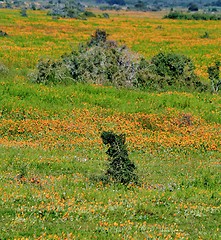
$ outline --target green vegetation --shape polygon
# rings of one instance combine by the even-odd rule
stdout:
[[[175,11],[173,11],[168,14],[164,16],[164,18],[175,19],[193,20],[221,20],[221,15],[217,14],[201,13],[186,13]]]
[[[54,5],[50,11],[49,10],[48,15],[57,16],[65,18],[82,18],[81,16],[85,11],[84,6],[81,4],[71,0],[70,0],[62,4],[58,4]]]
[[[32,74],[31,79],[34,83],[55,84],[60,83],[67,84],[73,82],[96,83],[94,84],[110,85],[118,87],[135,88],[139,88],[149,90],[168,90],[169,88],[186,90],[207,90],[207,86],[201,82],[194,72],[195,68],[191,60],[185,56],[172,53],[160,53],[148,61],[136,54],[132,52],[125,46],[119,46],[116,42],[107,40],[107,32],[98,29],[92,36],[90,41],[86,45],[81,44],[78,51],[74,51],[70,54],[63,55],[60,61],[53,61],[49,59],[39,61],[36,72]]]
[[[0,74],[3,75],[8,75],[6,74],[10,71],[9,70],[3,63],[0,63]]]
[[[114,41],[107,41],[107,35],[105,31],[97,30],[89,42],[85,45],[79,45],[79,51],[74,51],[70,54],[63,55],[61,60],[57,62],[53,62],[47,59],[46,62],[40,61],[38,65],[37,73],[33,76],[32,81],[37,83],[54,84],[60,81],[66,83],[66,79],[69,83],[72,78],[72,82],[80,82],[119,86],[128,87],[133,87],[136,80],[136,74],[139,64],[138,58],[125,47],[123,46],[118,46]]]
[[[199,9],[197,5],[198,4],[193,3],[189,3],[191,4],[188,4],[188,10],[191,11],[198,11]]]
[[[105,182],[109,182],[114,181],[112,182],[120,183],[126,185],[135,183],[136,185],[138,181],[138,179],[135,173],[134,174],[135,167],[134,163],[131,162],[129,158],[125,143],[127,137],[123,134],[118,135],[112,132],[106,132],[104,131],[101,135],[102,140],[105,145],[109,145],[110,146],[106,153],[110,156],[108,160],[110,161],[109,167],[106,173],[106,179],[104,176],[103,178]]]
[[[13,238],[24,237],[33,238],[54,236],[84,239],[93,236],[101,239],[107,236],[113,239],[118,239],[119,235],[128,239],[132,234],[135,238],[150,237],[155,238],[160,234],[164,238],[170,235],[174,238],[180,235],[184,238],[195,238],[199,237],[217,239],[220,231],[220,151],[208,150],[203,143],[199,149],[191,149],[180,146],[168,147],[153,144],[147,148],[138,149],[133,147],[130,137],[128,141],[131,160],[137,165],[137,174],[143,185],[136,187],[132,186],[128,188],[120,186],[105,185],[91,181],[91,177],[106,174],[106,157],[101,142],[87,145],[86,141],[92,141],[101,138],[99,133],[94,126],[94,122],[98,129],[107,129],[115,122],[108,120],[105,124],[105,118],[109,118],[117,113],[132,121],[137,113],[153,113],[165,118],[168,109],[173,108],[180,112],[188,113],[196,119],[201,118],[206,119],[210,124],[217,123],[213,126],[220,129],[220,106],[221,100],[219,95],[215,96],[208,94],[155,93],[149,93],[98,87],[82,84],[67,86],[42,86],[21,82],[16,83],[1,81],[1,119],[2,124],[8,119],[10,128],[15,120],[20,124],[25,123],[26,132],[22,133],[22,129],[11,129],[5,125],[1,125],[1,139],[9,139],[13,145],[5,143],[1,145],[0,157],[1,161],[1,187],[1,238]],[[153,133],[158,132],[157,125],[142,116],[143,137],[148,133],[150,139]],[[83,113],[82,117],[77,116],[73,108],[84,112],[85,107],[90,113],[92,118],[86,115],[87,124],[81,126],[81,119],[87,112]],[[62,130],[56,135],[52,122],[58,123],[68,118],[69,128],[62,123]],[[184,127],[188,124],[196,129],[200,126],[192,120],[188,121],[188,117],[180,119]],[[127,125],[120,121],[118,131],[125,132],[130,136],[135,133],[126,130]],[[72,140],[75,136],[83,137],[84,142],[76,141],[73,146]],[[42,131],[36,126],[43,120],[50,125],[41,125]],[[79,126],[79,133],[75,132],[75,128],[70,126],[80,120],[75,127]],[[41,143],[36,147],[31,147],[28,142]],[[45,135],[52,137],[44,143]],[[29,140],[24,145],[20,145],[25,139]],[[85,128],[87,133],[80,132]],[[70,130],[71,136],[66,135]]]
[[[26,8],[22,8],[20,11],[21,16],[24,17],[28,17]]]
[[[153,57],[150,63],[154,65],[154,70],[157,75],[161,77],[160,82],[158,83],[163,89],[165,85],[167,86],[171,86],[176,87],[176,89],[182,88],[186,87],[186,89],[196,90],[197,89],[202,91],[207,89],[207,86],[201,83],[199,79],[196,75],[194,71],[195,67],[191,59],[183,55],[176,54],[172,53],[159,53],[159,54]]]
[[[4,37],[8,35],[7,33],[1,30],[0,31],[0,37]]]
[[[218,92],[221,84],[220,73],[220,63],[218,60],[215,64],[215,66],[212,66],[208,67],[208,72],[209,78],[211,82],[212,88],[212,92]]]
[[[205,39],[210,38],[210,36],[208,32],[206,32],[200,37],[204,39],[205,37]]]

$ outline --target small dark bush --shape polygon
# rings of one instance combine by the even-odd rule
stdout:
[[[220,87],[221,87],[221,80],[219,76],[220,72],[220,61],[216,61],[214,66],[212,66],[208,67],[207,73],[208,71],[209,78],[211,82],[212,92],[218,92]]]
[[[98,29],[98,31],[97,29],[93,35],[91,35],[91,39],[87,44],[88,47],[95,46],[97,46],[101,44],[105,44],[107,41],[108,33],[107,35],[106,31]]]
[[[103,13],[102,16],[107,19],[110,18],[109,14],[107,13]]]
[[[210,36],[208,32],[206,32],[200,37],[204,39],[210,38]]]
[[[194,66],[191,60],[185,56],[173,53],[160,53],[158,54],[152,58],[151,63],[155,65],[155,70],[157,74],[164,77],[168,76],[172,78],[177,78],[182,75],[183,75],[185,70],[189,71],[192,74],[194,74]]]
[[[0,61],[0,75],[5,75],[9,73],[9,69],[2,63]]]
[[[188,10],[191,11],[198,11],[199,10],[198,6],[194,3],[190,3],[188,6]]]
[[[126,185],[133,183],[137,184],[138,182],[138,178],[136,174],[134,172],[136,168],[134,164],[129,159],[128,154],[125,143],[126,139],[124,134],[122,134],[118,135],[112,132],[103,132],[101,135],[102,140],[104,144],[109,146],[109,148],[106,153],[110,156],[109,157],[108,159],[110,163],[106,175],[108,179],[109,180]]]
[[[88,17],[96,17],[96,14],[92,13],[94,12],[89,11],[85,11],[83,14],[83,16]]]
[[[5,32],[1,30],[0,31],[0,37],[4,37],[9,35]]]
[[[26,8],[22,8],[20,11],[21,16],[24,17],[28,17]]]

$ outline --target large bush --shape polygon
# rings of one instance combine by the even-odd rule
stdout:
[[[64,58],[65,63],[71,73],[72,77],[78,82],[89,82],[99,84],[113,85],[116,86],[133,87],[136,80],[136,74],[138,66],[138,62],[135,55],[128,50],[127,48],[123,47],[118,47],[115,42],[104,42],[106,43],[97,44],[92,46],[88,48],[83,47],[79,52],[74,52]]]
[[[106,32],[101,30],[97,30],[88,43],[80,45],[78,51],[74,51],[61,57],[61,60],[57,61],[50,60],[44,61],[40,61],[37,66],[37,70],[35,74],[33,74],[32,80],[38,83],[51,84],[59,82],[63,80],[64,82],[71,77],[73,82],[83,82],[127,87],[131,87],[135,86],[136,76],[139,64],[139,58],[137,54],[133,53],[127,48],[124,46],[119,46],[115,41],[108,41]],[[65,71],[69,78],[65,79]]]
[[[132,52],[125,46],[120,46],[114,41],[110,41],[106,32],[101,30],[97,30],[88,42],[80,45],[78,50],[62,56],[60,60],[56,61],[49,59],[39,61],[36,72],[32,76],[32,81],[37,83],[50,84],[77,82],[90,83],[108,85],[119,87],[161,90],[180,87],[184,88],[187,87],[199,88],[203,89],[204,87],[198,79],[194,72],[194,66],[191,60],[185,56],[172,53],[167,54],[163,53],[160,53],[148,61],[137,54]]]

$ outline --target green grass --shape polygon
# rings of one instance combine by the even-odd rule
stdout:
[[[84,108],[85,106],[88,108],[98,107],[110,110],[110,112],[135,113],[139,112],[144,113],[154,113],[158,114],[166,112],[168,108],[174,108],[181,112],[191,113],[192,114],[202,118],[209,122],[221,123],[220,117],[221,109],[221,99],[219,95],[212,95],[208,93],[193,93],[171,92],[164,92],[160,93],[137,91],[122,89],[117,90],[113,88],[86,85],[82,84],[78,84],[67,86],[53,86],[55,87],[40,86],[24,82],[16,84],[8,81],[3,81],[0,88],[3,115],[4,113],[7,118],[7,114],[10,110],[18,108],[24,111],[36,105],[40,111],[47,111],[49,115],[53,114],[57,111],[58,116],[65,114],[74,108]]]
[[[60,144],[54,149],[35,148],[14,146],[10,147],[1,145],[0,157],[1,161],[0,171],[1,175],[1,239],[12,239],[21,237],[36,238],[43,236],[54,239],[58,237],[62,239],[66,237],[81,239],[90,239],[95,237],[99,239],[115,239],[132,237],[136,239],[146,238],[161,239],[168,238],[211,239],[218,239],[220,227],[220,152],[202,150],[186,150],[178,147],[174,149],[159,147],[148,150],[141,151],[130,149],[130,159],[135,162],[141,183],[139,187],[105,186],[91,180],[95,176],[103,175],[106,168],[106,162],[105,149],[95,145],[89,148],[75,146],[66,151]],[[161,114],[165,114],[167,108],[173,108],[178,111],[189,112],[212,123],[220,123],[219,112],[220,97],[207,94],[181,93],[148,93],[137,91],[130,91],[84,85],[48,87],[25,83],[15,83],[5,82],[1,87],[2,119],[56,119],[61,120],[69,114],[73,108],[92,109],[99,112],[101,108],[106,109],[107,116],[113,115],[117,112],[124,114],[133,114],[137,112]],[[17,178],[22,173],[25,179]],[[15,115],[14,109],[18,109]]]
[[[23,149],[12,149],[2,148],[1,157],[3,161],[1,166],[2,178],[2,189],[3,193],[1,201],[1,239],[21,237],[37,238],[45,233],[48,239],[51,233],[61,237],[63,232],[66,237],[70,232],[77,238],[84,239],[96,237],[100,239],[117,239],[121,236],[127,238],[132,236],[136,239],[144,238],[151,234],[154,239],[158,236],[163,239],[170,234],[173,239],[179,232],[185,238],[195,239],[199,237],[206,239],[218,239],[220,226],[220,199],[219,190],[220,179],[216,167],[210,167],[211,162],[217,161],[220,156],[199,152],[177,153],[161,150],[152,154],[145,154],[133,153],[131,157],[139,167],[139,175],[145,184],[141,187],[103,186],[89,180],[92,174],[100,174],[104,168],[102,152],[99,158],[93,152],[85,162],[82,157],[88,157],[88,151],[78,150],[78,158],[74,157],[75,152],[34,150],[29,148]],[[27,179],[33,178],[40,182],[19,181],[16,177],[22,171]]]

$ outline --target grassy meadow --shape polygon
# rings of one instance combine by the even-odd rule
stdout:
[[[96,85],[77,84],[66,86],[47,86],[30,83],[28,75],[36,66],[38,59],[48,57],[57,58],[77,47],[80,42],[86,42],[94,31],[98,28],[104,29],[110,34],[110,38],[128,46],[133,50],[149,58],[162,51],[185,54],[193,60],[196,66],[196,72],[203,81],[208,81],[207,67],[221,58],[221,27],[219,21],[193,21],[161,19],[156,13],[109,12],[110,18],[90,18],[86,21],[71,19],[53,19],[42,11],[27,11],[28,18],[20,16],[19,10],[10,10],[0,9],[0,29],[9,35],[0,39],[0,60],[10,71],[6,74],[0,73],[0,239],[145,239],[221,239],[221,193],[221,94],[178,92],[149,92],[121,89]],[[106,148],[102,143],[100,136],[102,132],[110,130],[119,133],[125,133],[130,159],[135,163],[140,181],[138,186],[105,185],[101,182],[93,180],[104,173],[107,168]],[[209,33],[209,39],[202,38],[205,32]]]

